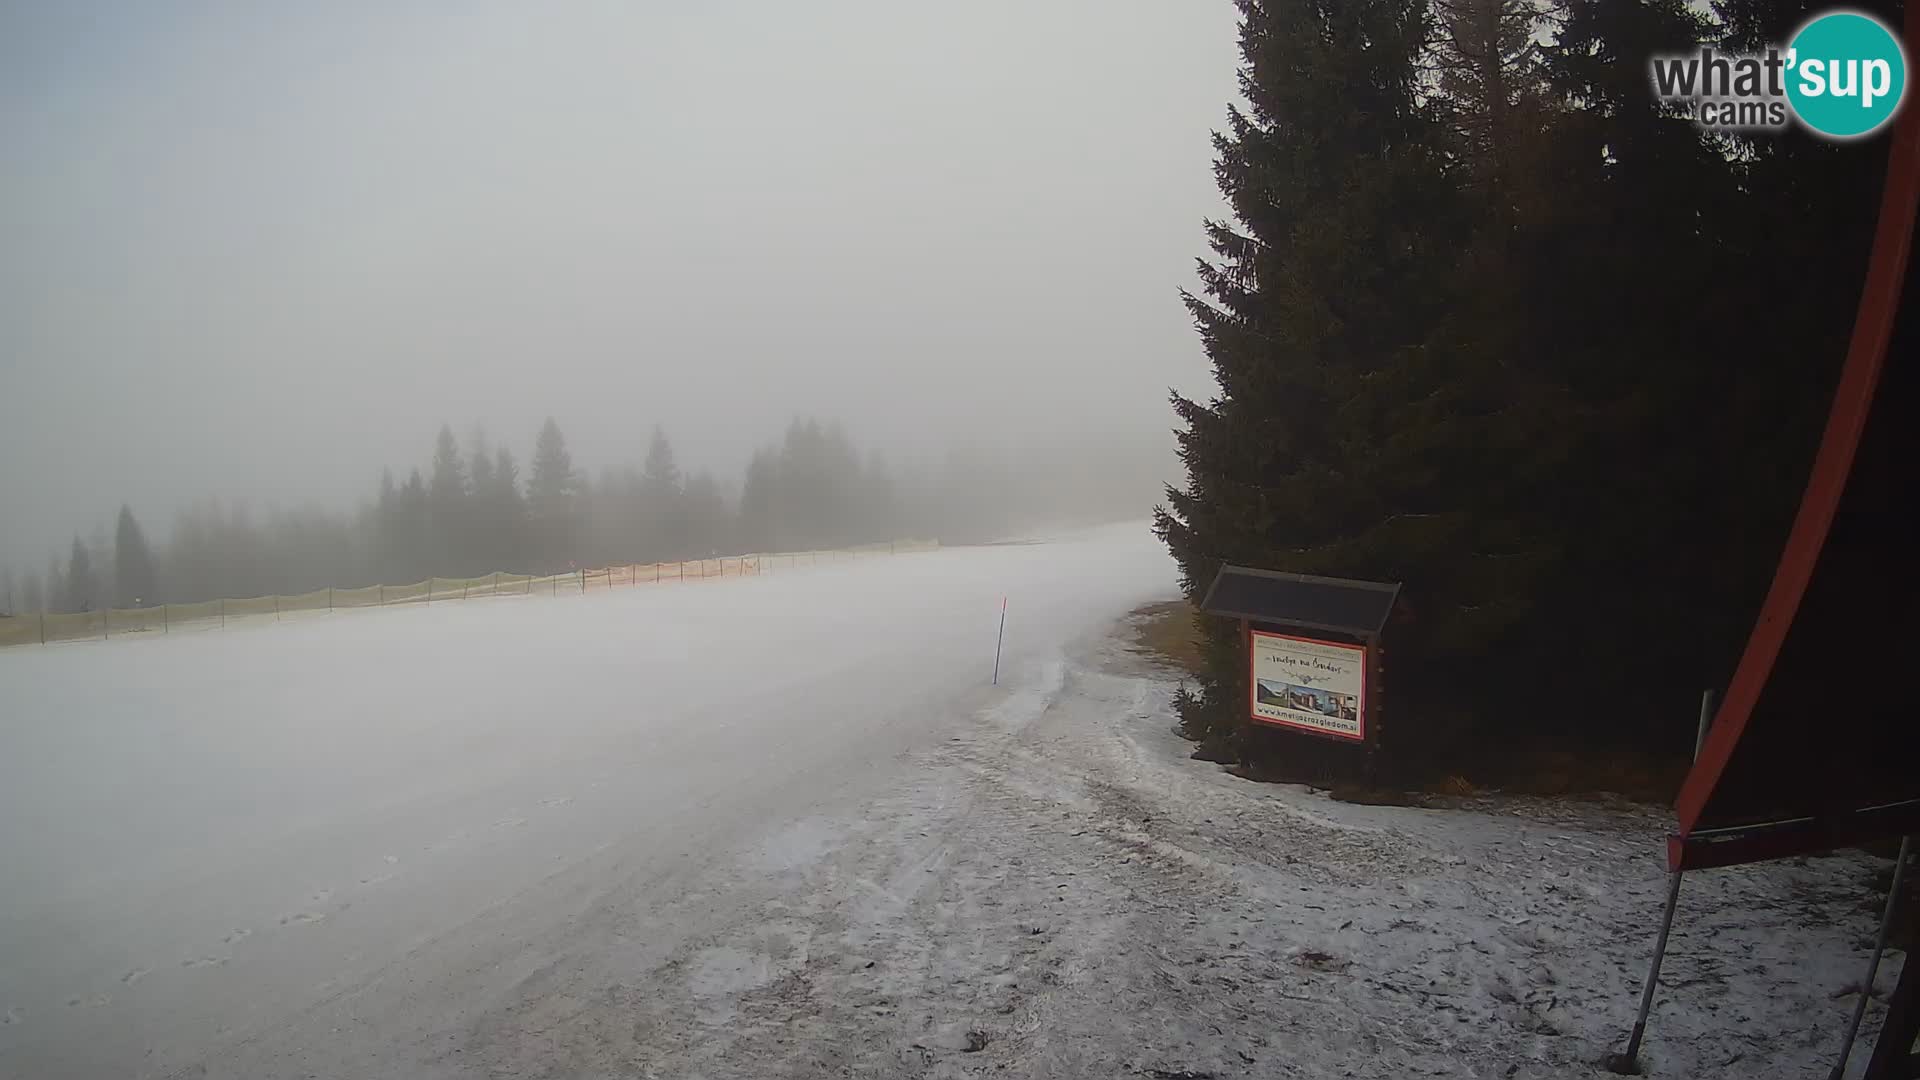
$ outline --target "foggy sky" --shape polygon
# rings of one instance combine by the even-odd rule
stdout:
[[[987,446],[1162,434],[1173,425],[1165,390],[1206,391],[1207,367],[1176,291],[1190,284],[1204,217],[1220,214],[1208,140],[1234,93],[1234,9],[1224,0],[754,0],[696,3],[190,4],[17,3],[0,7],[0,561],[27,570],[128,502],[162,536],[180,502],[209,495],[343,506],[373,491],[381,465],[424,465],[442,421],[463,435],[478,421],[525,460],[542,417],[557,417],[581,466],[640,460],[653,424],[664,423],[685,464],[714,466],[729,485],[753,445],[773,439],[796,412],[843,420],[857,443],[908,456],[965,441]]]

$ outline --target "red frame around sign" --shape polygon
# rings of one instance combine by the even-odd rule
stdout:
[[[1368,709],[1370,694],[1371,649],[1365,645],[1257,630],[1247,626],[1246,631],[1249,683],[1249,716],[1253,722],[1352,743],[1366,743],[1368,731]],[[1254,673],[1253,645],[1255,637],[1266,637],[1352,650],[1360,653],[1361,671],[1361,687],[1356,711],[1359,727],[1359,733],[1352,735],[1259,715],[1257,711],[1257,683]]]

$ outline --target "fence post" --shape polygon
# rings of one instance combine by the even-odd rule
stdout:
[[[462,599],[465,600],[468,598],[468,582],[463,579],[462,592]]]
[[[427,600],[431,603],[433,599],[433,593],[432,589],[433,579],[431,575],[427,580]]]
[[[110,639],[111,615],[112,607],[103,608],[103,640]]]
[[[379,591],[378,593],[377,606],[384,606],[384,584],[380,584],[378,587]]]
[[[223,629],[226,624],[225,597],[220,598],[220,605],[221,625]]]
[[[492,591],[494,595],[498,596],[499,572],[494,572],[493,575]]]
[[[164,602],[162,606],[163,618],[163,636],[170,634],[170,623],[167,606]]]
[[[274,612],[276,617],[276,621],[280,621],[280,598],[278,594],[274,594],[273,598],[274,604]]]
[[[328,588],[328,609],[330,613],[334,610],[334,588],[330,585]]]
[[[40,636],[40,642],[43,646],[46,642],[45,619],[45,613],[43,609],[39,614]]]

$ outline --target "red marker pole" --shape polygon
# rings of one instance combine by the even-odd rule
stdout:
[[[996,651],[994,663],[993,684],[997,686],[997,678],[1000,661],[1001,649],[1004,637],[1004,629],[1006,618],[1007,599],[1003,595],[1003,603],[998,635],[996,639]]]

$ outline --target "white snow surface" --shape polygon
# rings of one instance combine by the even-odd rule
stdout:
[[[1029,544],[943,550],[678,587],[347,613],[216,632],[0,651],[0,1077],[1590,1077],[1630,1023],[1664,893],[1664,810],[1610,802],[1479,799],[1437,809],[1352,806],[1301,788],[1247,783],[1197,761],[1169,730],[1173,675],[1130,651],[1115,624],[1140,603],[1175,596],[1173,566],[1142,525]],[[1875,917],[1864,855],[1700,873],[1688,879],[1644,1059],[1651,1076],[1823,1076],[1855,998]],[[1010,600],[1000,686],[989,684],[1002,595]],[[1898,954],[1881,966],[1878,994],[1898,978]]]

